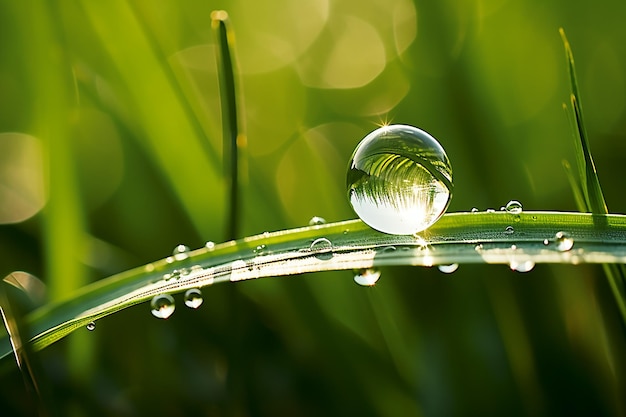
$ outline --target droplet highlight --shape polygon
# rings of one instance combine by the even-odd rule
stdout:
[[[471,210],[471,213],[478,213],[479,211],[479,209],[475,207],[474,206]]]
[[[356,284],[363,286],[372,286],[376,284],[379,279],[381,275],[380,269],[372,268],[363,268],[365,269],[355,270],[354,280]]]
[[[515,214],[521,214],[523,210],[522,204],[519,201],[515,200],[511,200],[506,204],[505,209],[508,213]]]
[[[447,208],[452,194],[452,172],[451,165],[443,148],[434,137],[422,130],[409,125],[390,125],[381,127],[367,135],[357,146],[350,161],[347,176],[347,189],[350,203],[358,216],[371,227],[384,233],[400,235],[410,235],[421,231],[431,226],[441,217]]]
[[[510,269],[514,271],[523,273],[531,271],[534,267],[535,266],[535,262],[531,260],[517,261],[515,260],[510,262]]]
[[[505,234],[513,234],[515,232],[514,227],[509,225],[509,226],[506,227],[504,231]]]
[[[332,243],[326,238],[318,238],[313,241],[310,246],[310,251],[315,253],[315,255],[318,259],[325,260],[331,259],[333,255],[332,252]]]
[[[180,244],[175,247],[172,254],[174,258],[174,260],[179,261],[187,259],[189,256],[189,252],[190,250],[188,246]]]
[[[154,297],[151,301],[151,311],[152,315],[158,318],[163,319],[167,319],[174,313],[175,309],[175,303],[174,299],[171,295],[167,294],[161,294]]]
[[[321,225],[326,224],[326,220],[324,218],[317,216],[315,216],[310,219],[308,224],[311,226]]]
[[[574,244],[574,239],[569,236],[566,232],[560,231],[555,234],[556,249],[561,252],[565,252],[571,250]]]
[[[210,251],[214,250],[215,246],[215,243],[212,241],[207,241],[204,247]]]
[[[202,305],[203,301],[201,290],[196,288],[194,288],[186,291],[184,295],[184,302],[186,306],[193,309],[197,309]]]
[[[443,273],[450,274],[454,272],[459,268],[459,264],[457,263],[451,263],[453,264],[443,265],[438,265],[438,269]]]
[[[96,329],[96,325],[94,321],[90,322],[86,325],[86,329],[89,331],[94,331]]]

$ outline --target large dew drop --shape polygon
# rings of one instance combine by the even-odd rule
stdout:
[[[365,268],[355,271],[354,280],[356,283],[362,286],[374,286],[379,279],[381,274],[380,270],[373,268]]]
[[[174,312],[175,308],[175,303],[174,299],[171,295],[167,294],[161,294],[154,297],[151,301],[151,313],[156,317],[162,319],[166,319],[170,317]]]
[[[352,156],[347,175],[347,187],[349,200],[356,214],[369,226],[384,233],[400,235],[409,235],[422,231],[436,222],[445,211],[450,201],[452,188],[452,169],[446,153],[437,140],[423,130],[407,125],[392,125],[382,127],[370,133],[359,143]]]

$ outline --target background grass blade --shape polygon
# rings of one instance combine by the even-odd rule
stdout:
[[[582,193],[584,197],[585,207],[580,207],[581,211],[587,211],[597,214],[605,214],[609,212],[603,193],[592,156],[588,137],[584,123],[572,50],[562,27],[560,33],[565,47],[571,91],[570,102],[573,114],[573,129],[575,141],[577,164],[581,181]],[[626,267],[622,264],[614,265],[603,265],[610,287],[621,315],[623,323],[626,329]],[[574,191],[576,196],[579,194],[576,187]],[[580,197],[576,198],[580,206]],[[603,220],[600,216],[597,220]]]

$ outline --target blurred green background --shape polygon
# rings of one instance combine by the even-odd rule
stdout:
[[[623,189],[626,82],[626,2],[616,0],[599,2],[482,0],[454,1],[389,0],[125,1],[0,1],[0,7],[0,274],[26,270],[46,283],[48,301],[70,298],[73,290],[107,276],[167,256],[179,242],[194,248],[224,240],[227,213],[215,44],[210,18],[212,9],[227,9],[233,24],[240,75],[239,97],[248,139],[242,194],[241,236],[307,225],[313,215],[336,221],[353,218],[345,193],[345,170],[352,150],[362,137],[384,122],[412,124],[428,131],[442,143],[453,165],[455,190],[449,211],[496,208],[515,198],[528,210],[577,210],[561,160],[574,162],[572,134],[562,105],[569,97],[565,57],[558,29],[563,26],[574,50],[588,131],[610,212],[626,211]],[[483,416],[626,415],[626,338],[600,266],[537,265],[529,274],[516,273],[503,266],[463,265],[449,276],[433,268],[387,267],[375,288],[357,287],[348,272],[323,273],[218,286],[204,289],[205,302],[197,312],[185,308],[177,297],[178,309],[168,321],[152,318],[149,305],[139,305],[98,321],[96,331],[80,330],[34,356],[45,407],[51,415],[76,416],[204,415],[209,416]],[[35,412],[14,362],[5,361],[0,372],[0,415],[27,415]]]

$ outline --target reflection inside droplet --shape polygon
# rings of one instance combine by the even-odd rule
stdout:
[[[175,304],[174,299],[171,295],[167,294],[161,294],[154,297],[151,301],[151,313],[156,317],[162,319],[166,319],[170,317],[174,312],[175,308]]]
[[[359,143],[353,154],[349,167],[347,178],[348,196],[353,209],[362,220],[371,227],[385,233],[401,235],[410,235],[424,230],[436,222],[445,211],[451,198],[452,182],[452,172],[450,163],[443,148],[431,135],[415,127],[404,125],[383,126],[368,135]]]
[[[354,280],[356,283],[362,286],[372,286],[376,284],[380,277],[381,273],[377,268],[366,268],[355,271]]]

